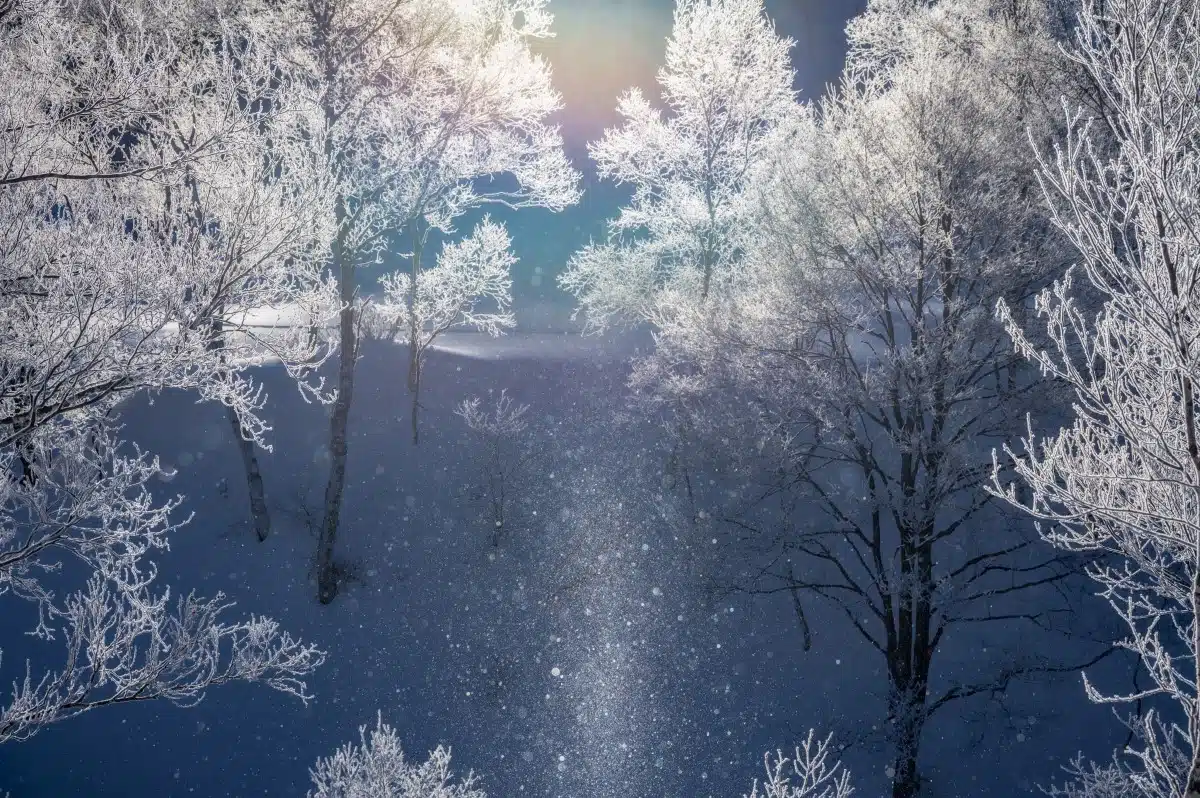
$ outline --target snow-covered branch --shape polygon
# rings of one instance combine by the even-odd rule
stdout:
[[[381,713],[374,728],[368,733],[365,725],[359,729],[361,743],[356,746],[348,743],[328,757],[320,758],[310,772],[314,787],[308,793],[308,798],[486,798],[486,794],[476,787],[476,780],[471,773],[462,779],[456,779],[450,769],[451,750],[439,745],[424,762],[414,762],[405,757],[398,734],[382,721]]]
[[[1,591],[33,601],[38,618],[33,633],[48,643],[61,635],[68,650],[61,670],[17,682],[10,704],[0,712],[0,741],[33,735],[39,728],[95,707],[158,698],[186,704],[200,699],[207,688],[234,680],[259,681],[305,698],[302,678],[320,664],[324,654],[289,637],[267,619],[225,622],[226,602],[187,596],[171,611],[168,592],[154,593],[146,554],[166,546],[178,500],[157,501],[146,482],[163,475],[156,460],[122,440],[109,415],[122,400],[138,392],[176,387],[230,408],[239,437],[264,444],[261,389],[246,373],[247,367],[274,356],[302,382],[329,352],[325,343],[308,337],[305,323],[265,336],[250,311],[284,307],[305,320],[326,318],[337,308],[320,253],[333,228],[322,205],[328,183],[313,169],[301,87],[281,79],[278,65],[292,35],[274,7],[217,0],[114,2],[107,0],[14,1],[0,11],[0,219],[0,586]],[[82,580],[87,589],[59,596]]]
[[[1039,439],[1029,430],[1018,452],[1004,447],[1013,470],[1032,495],[1022,496],[996,470],[993,491],[1037,517],[1043,538],[1059,548],[1095,554],[1089,573],[1129,632],[1119,644],[1136,654],[1151,684],[1134,695],[1111,695],[1084,679],[1091,700],[1119,704],[1157,695],[1161,712],[1134,721],[1137,743],[1115,766],[1085,771],[1066,795],[1107,796],[1127,782],[1141,795],[1200,795],[1200,717],[1196,690],[1200,653],[1200,426],[1197,422],[1200,322],[1196,288],[1200,285],[1200,164],[1200,7],[1186,0],[1110,0],[1083,3],[1073,59],[1091,78],[1113,112],[1103,123],[1068,108],[1066,142],[1040,159],[1040,179],[1055,222],[1079,252],[1079,269],[1038,296],[1036,311],[1046,325],[1048,344],[1034,343],[1004,303],[998,310],[1021,353],[1073,390],[1075,421],[1054,436]],[[1085,311],[1072,280],[1081,273],[1104,304],[1097,314]]]
[[[658,81],[670,115],[664,118],[636,88],[622,96],[617,109],[625,122],[589,148],[601,177],[634,187],[633,202],[609,223],[609,242],[590,245],[573,257],[559,284],[576,297],[590,327],[654,320],[660,300],[689,303],[725,293],[753,239],[756,192],[751,189],[759,167],[805,111],[794,99],[788,53],[794,42],[777,36],[760,0],[681,0],[676,7],[674,26]]]
[[[766,776],[761,784],[756,780],[749,795],[742,798],[848,798],[854,793],[849,774],[837,760],[832,761],[831,738],[817,739],[812,730],[790,758],[781,751],[765,754],[764,761]]]
[[[29,673],[14,685],[12,699],[0,711],[0,742],[29,737],[47,725],[99,707],[161,698],[186,707],[201,701],[207,689],[234,681],[259,681],[307,701],[304,678],[324,661],[324,653],[291,638],[269,619],[251,617],[248,621],[227,623],[220,616],[231,606],[220,593],[210,601],[190,595],[178,600],[172,611],[169,590],[156,595],[149,589],[154,576],[126,568],[116,572],[92,574],[86,589],[68,597],[61,608],[52,609],[49,625],[62,630],[67,654],[63,668],[38,678]]]
[[[533,444],[524,435],[530,423],[526,415],[530,406],[516,403],[503,390],[489,410],[478,396],[465,400],[456,407],[455,412],[476,436],[475,458],[479,465],[481,483],[474,497],[486,501],[491,541],[497,546],[510,530],[513,505],[527,498],[533,466],[537,458]]]
[[[394,272],[379,278],[384,296],[373,304],[375,312],[382,318],[384,326],[409,339],[411,330],[415,330],[417,348],[422,356],[440,334],[456,327],[468,327],[494,336],[515,325],[515,318],[511,312],[511,268],[517,261],[511,253],[511,241],[504,227],[485,218],[467,238],[445,244],[433,267],[416,271],[415,282],[412,273]]]

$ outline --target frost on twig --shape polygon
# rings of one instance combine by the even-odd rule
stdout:
[[[1169,729],[1163,728],[1162,721],[1155,712],[1148,712],[1143,718],[1132,717],[1126,722],[1138,747],[1129,746],[1106,763],[1100,764],[1086,761],[1082,755],[1076,756],[1064,770],[1070,779],[1063,786],[1054,786],[1044,792],[1052,798],[1173,798],[1176,793],[1173,785],[1180,773],[1186,773],[1190,756],[1177,745],[1178,737]],[[1147,742],[1153,742],[1152,755],[1145,755]]]
[[[1200,157],[1194,145],[1200,135],[1197,77],[1200,73],[1200,6],[1187,0],[1113,0],[1082,4],[1072,61],[1095,85],[1104,87],[1105,116],[1092,119],[1089,109],[1067,109],[1065,140],[1050,153],[1039,153],[1038,176],[1055,224],[1076,248],[1080,265],[1037,297],[1035,309],[1046,331],[1046,344],[1029,337],[1010,303],[998,308],[1018,352],[1072,391],[1074,420],[1051,437],[1037,438],[1030,423],[1019,447],[1004,447],[1005,459],[995,455],[992,492],[1036,517],[1042,538],[1059,549],[1089,554],[1088,572],[1128,633],[1117,645],[1136,655],[1146,685],[1127,693],[1106,693],[1084,676],[1086,694],[1093,702],[1141,707],[1147,698],[1156,709],[1133,722],[1133,741],[1111,766],[1077,768],[1075,784],[1057,793],[1069,796],[1200,796],[1200,730],[1197,689],[1200,648],[1196,612],[1200,594],[1200,475],[1197,347],[1200,325],[1195,287],[1200,279]],[[1102,305],[1098,313],[1085,309],[1073,281],[1082,276]],[[1016,474],[1015,482],[1003,478],[1006,467]]]
[[[269,619],[252,617],[244,622],[226,621],[223,614],[231,605],[218,595],[210,601],[190,595],[171,603],[169,591],[152,591],[154,570],[142,564],[147,553],[167,548],[167,535],[181,525],[170,518],[178,500],[161,503],[152,496],[146,483],[164,473],[156,460],[138,452],[121,455],[115,428],[99,423],[88,424],[90,413],[75,413],[36,428],[18,452],[11,449],[0,456],[0,591],[35,602],[38,621],[31,634],[48,643],[61,639],[66,651],[61,669],[36,677],[27,665],[24,677],[15,683],[7,706],[0,707],[0,742],[30,737],[45,726],[100,706],[156,699],[187,705],[200,701],[208,688],[233,681],[259,681],[307,700],[303,678],[321,664],[325,654],[290,637]],[[66,584],[80,565],[89,576],[85,589],[59,598],[52,588],[51,573],[62,569],[67,572],[53,581]]]
[[[28,737],[45,725],[99,706],[158,698],[186,704],[199,700],[208,687],[235,680],[262,681],[305,698],[303,679],[324,655],[293,640],[265,618],[230,624],[221,619],[228,603],[189,596],[175,603],[151,589],[154,573],[142,560],[166,546],[178,500],[157,501],[146,485],[164,474],[157,461],[124,441],[109,417],[123,399],[141,392],[177,388],[227,407],[244,441],[265,445],[262,389],[246,369],[269,358],[281,361],[309,397],[326,398],[306,378],[330,351],[300,323],[328,317],[335,300],[320,252],[332,230],[322,204],[328,181],[306,168],[311,153],[298,114],[297,86],[277,79],[289,28],[265,6],[249,14],[217,0],[42,0],[0,4],[0,215],[0,498],[0,592],[35,602],[38,618],[31,634],[47,643],[61,638],[68,652],[62,669],[37,677],[29,666],[0,715],[0,741]]]
[[[412,396],[411,422],[414,444],[418,439],[418,415],[425,358],[439,336],[453,328],[469,328],[495,337],[516,325],[511,309],[511,267],[517,262],[511,251],[511,241],[503,225],[494,223],[486,216],[470,235],[460,241],[445,244],[433,268],[421,269],[421,246],[413,246],[411,273],[394,272],[379,279],[384,296],[373,305],[373,316],[382,322],[387,340],[403,340],[409,347],[408,388]]]
[[[359,728],[361,744],[357,746],[347,743],[330,757],[319,759],[310,773],[315,788],[308,792],[308,798],[485,798],[485,793],[475,787],[476,779],[471,773],[457,782],[450,770],[451,750],[439,745],[425,762],[417,763],[405,758],[398,735],[391,727],[383,723],[380,714],[375,728],[368,734],[366,725]]]
[[[755,779],[751,793],[743,798],[849,798],[854,791],[850,783],[850,775],[836,759],[831,762],[831,738],[816,740],[814,732],[810,730],[806,738],[789,759],[779,750],[773,755],[769,753],[763,757],[767,776],[761,783]]]
[[[30,737],[44,726],[102,706],[161,698],[186,707],[200,702],[208,688],[236,681],[260,681],[307,701],[304,678],[323,662],[325,654],[280,632],[274,620],[251,617],[245,622],[225,623],[220,616],[230,605],[219,592],[211,601],[188,595],[171,604],[169,590],[157,595],[149,590],[154,572],[144,575],[130,568],[115,574],[94,573],[85,589],[67,598],[62,608],[54,610],[52,621],[63,629],[67,656],[62,670],[36,678],[27,671],[24,679],[14,683],[11,702],[0,711],[0,742]]]
[[[524,435],[528,427],[527,412],[530,406],[516,403],[503,391],[490,409],[485,409],[479,396],[462,401],[454,411],[477,436],[476,458],[479,466],[480,482],[473,497],[486,503],[485,515],[491,528],[491,543],[498,546],[511,526],[511,511],[513,502],[524,498],[536,453]]]
[[[478,396],[465,400],[458,405],[455,411],[474,432],[491,438],[512,437],[518,435],[529,426],[524,416],[530,407],[525,404],[514,404],[506,391],[502,391],[490,412],[482,408],[482,401]]]

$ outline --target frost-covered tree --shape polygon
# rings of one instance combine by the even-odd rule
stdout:
[[[478,396],[462,401],[454,411],[478,438],[476,449],[481,481],[473,497],[485,501],[487,509],[485,516],[489,522],[491,542],[497,547],[508,531],[511,520],[511,505],[521,497],[522,491],[527,488],[535,455],[531,444],[524,434],[528,428],[528,405],[515,403],[503,390],[490,409],[486,409]]]
[[[634,198],[609,225],[609,242],[589,245],[574,256],[559,283],[576,297],[590,325],[655,320],[663,296],[690,303],[725,290],[751,240],[755,193],[749,190],[754,172],[777,144],[777,136],[800,111],[794,98],[788,52],[793,42],[777,36],[760,0],[679,0],[659,80],[668,115],[664,117],[636,88],[624,94],[617,108],[625,122],[588,148],[602,178],[633,186]]]
[[[384,297],[372,306],[387,331],[384,337],[393,341],[400,335],[409,348],[408,388],[412,396],[411,429],[413,444],[418,443],[418,415],[423,364],[429,350],[441,334],[455,327],[468,327],[495,336],[516,323],[511,311],[511,268],[517,260],[511,253],[511,242],[504,227],[485,218],[468,237],[445,245],[434,267],[385,275],[380,281]]]
[[[35,678],[27,669],[24,678],[14,681],[12,697],[0,710],[0,743],[28,738],[46,726],[96,708],[152,700],[166,700],[181,706],[192,706],[202,700],[208,689],[235,681],[260,682],[308,701],[304,678],[323,662],[325,654],[288,636],[272,619],[250,617],[248,621],[226,622],[221,615],[231,606],[219,592],[212,600],[189,595],[172,603],[169,591],[154,592],[151,588],[152,575],[128,571],[120,573],[93,573],[85,589],[74,593],[47,612],[38,631],[48,640],[61,633],[67,654],[63,668]]]
[[[768,541],[772,564],[751,589],[791,594],[799,611],[801,595],[832,604],[883,660],[887,682],[885,735],[892,754],[887,770],[895,798],[921,793],[920,747],[928,724],[965,698],[994,695],[1023,674],[1070,667],[1029,650],[1010,652],[972,676],[938,673],[938,652],[955,636],[989,635],[989,625],[1021,626],[1033,634],[1063,609],[1053,591],[1037,591],[1071,573],[1062,557],[1040,549],[1037,538],[1007,524],[982,487],[992,466],[986,440],[1010,434],[1036,394],[990,311],[1000,297],[1020,304],[1061,269],[1064,247],[1049,230],[1028,165],[1028,135],[1043,140],[1050,130],[1044,97],[1054,90],[1043,4],[972,0],[935,3],[876,1],[848,29],[850,53],[840,93],[823,104],[812,127],[803,126],[764,190],[766,245],[727,322],[718,318],[698,344],[715,354],[714,375],[728,374],[761,415],[757,430],[774,473],[763,493],[787,498],[769,515],[752,515],[750,546]],[[981,539],[975,531],[983,523],[996,531]]]
[[[486,794],[475,786],[476,780],[471,773],[462,779],[455,779],[450,769],[451,750],[440,746],[431,753],[429,759],[419,763],[405,758],[398,735],[391,727],[383,723],[380,714],[375,727],[368,736],[365,724],[359,730],[361,743],[357,746],[347,743],[330,757],[320,758],[310,773],[314,787],[308,793],[308,798],[486,798]]]
[[[766,775],[761,784],[755,779],[751,793],[742,798],[849,798],[854,793],[849,774],[838,761],[831,761],[831,743],[829,737],[819,741],[811,730],[790,759],[781,751],[765,754],[764,761]]]
[[[127,177],[150,179],[222,150],[224,135],[242,126],[242,113],[228,93],[230,73],[220,74],[216,53],[190,34],[193,27],[210,31],[237,17],[224,15],[230,4],[179,3],[166,0],[139,0],[121,5],[91,0],[57,0],[50,2],[10,0],[0,7],[0,59],[7,88],[0,100],[0,185],[9,186],[55,179],[77,183]],[[204,128],[176,149],[159,150],[150,155],[144,147],[144,135],[168,128],[171,109],[202,109]]]
[[[1200,6],[1189,0],[1108,0],[1083,3],[1073,57],[1103,94],[1109,112],[1096,118],[1069,108],[1066,142],[1040,161],[1042,186],[1058,227],[1077,249],[1078,269],[1104,301],[1098,313],[1087,312],[1079,305],[1070,275],[1039,296],[1036,309],[1048,328],[1048,343],[1032,342],[1008,305],[1000,313],[1022,354],[1073,389],[1074,423],[1046,439],[1027,433],[1020,456],[1006,449],[1028,497],[996,476],[996,492],[1035,515],[1044,538],[1061,549],[1090,552],[1095,558],[1089,572],[1129,632],[1119,645],[1135,653],[1151,685],[1133,695],[1107,693],[1085,680],[1089,698],[1103,703],[1146,702],[1146,711],[1132,718],[1133,741],[1110,766],[1079,768],[1078,781],[1064,795],[1200,796],[1200,622],[1200,455],[1196,387],[1200,374],[1200,227]]]
[[[0,714],[0,739],[27,737],[48,723],[100,706],[159,698],[185,703],[200,699],[208,687],[234,680],[263,681],[303,697],[302,677],[320,664],[323,654],[282,634],[271,621],[224,622],[224,601],[186,598],[172,615],[167,593],[153,590],[154,570],[141,560],[148,551],[166,546],[174,503],[155,503],[145,485],[162,474],[156,462],[123,443],[108,417],[122,399],[138,391],[181,387],[231,407],[248,437],[262,442],[261,394],[243,372],[269,351],[298,373],[315,361],[313,345],[289,332],[266,339],[244,322],[247,307],[270,301],[317,307],[324,293],[319,263],[307,255],[321,227],[301,211],[313,184],[295,181],[274,88],[274,33],[257,12],[241,18],[220,2],[113,2],[93,0],[29,3],[18,0],[0,6],[0,79],[7,85],[0,106],[0,328],[0,590],[31,602],[37,618],[34,634],[49,642],[61,634],[67,646],[65,667],[40,678],[28,672]],[[76,577],[86,582],[86,590],[69,591]]]
[[[17,437],[67,411],[104,408],[124,394],[145,388],[188,388],[227,407],[249,466],[266,429],[257,415],[263,398],[244,372],[267,356],[284,363],[298,377],[321,362],[325,348],[298,331],[280,328],[266,336],[246,311],[274,307],[327,316],[332,297],[322,277],[323,260],[314,256],[329,231],[317,212],[324,184],[308,166],[294,105],[276,78],[280,39],[276,17],[254,4],[137,2],[66,1],[8,5],[0,22],[0,72],[14,89],[0,99],[0,206],[9,222],[0,233],[0,294],[6,338],[0,356],[0,403],[6,406],[3,423]],[[265,511],[253,468],[250,483],[262,536]]]
[[[552,35],[544,0],[466,0],[450,4],[436,0],[315,0],[290,6],[306,47],[298,67],[311,87],[319,110],[311,133],[333,187],[331,214],[335,232],[325,257],[338,284],[341,307],[338,319],[339,369],[330,430],[331,467],[317,552],[318,597],[323,604],[332,601],[338,590],[333,558],[345,484],[348,424],[361,319],[357,272],[360,267],[381,261],[390,250],[410,260],[409,292],[422,292],[422,250],[430,233],[452,236],[454,222],[470,209],[489,204],[560,209],[577,200],[577,175],[566,161],[558,132],[545,121],[559,105],[546,62],[531,51],[530,42]],[[411,310],[416,298],[410,293],[405,304]]]
[[[332,318],[337,310],[332,284],[325,279],[323,253],[330,232],[320,204],[327,199],[321,174],[312,168],[311,156],[285,92],[277,90],[254,100],[271,108],[251,115],[247,122],[257,127],[243,135],[226,137],[221,153],[182,167],[179,179],[153,189],[147,203],[138,209],[137,235],[161,237],[172,249],[183,250],[172,276],[182,288],[181,318],[172,324],[169,339],[183,329],[196,336],[230,381],[248,383],[240,376],[249,366],[265,362],[281,363],[298,382],[305,397],[325,400],[317,384],[310,385],[305,379],[330,353],[325,341],[310,334],[310,327]],[[249,415],[233,404],[225,407],[246,473],[251,522],[260,542],[269,534],[270,520],[255,448],[270,447],[264,436],[268,429],[252,414],[262,403],[257,393]],[[195,134],[187,130],[172,135],[172,147],[176,138]]]
[[[477,781],[473,774],[457,780],[450,769],[451,750],[439,745],[424,762],[417,763],[405,757],[399,737],[391,727],[383,723],[380,714],[375,728],[368,734],[366,725],[359,727],[360,745],[346,744],[330,757],[320,758],[310,772],[314,787],[308,793],[308,798],[486,798],[486,792],[476,787]],[[833,760],[830,739],[819,740],[811,730],[790,758],[779,752],[764,755],[765,779],[753,781],[751,793],[742,798],[849,798],[854,793],[849,774],[838,761]]]
[[[725,481],[744,488],[732,501],[684,475],[699,525],[722,524],[732,542],[762,559],[746,589],[792,596],[803,620],[803,597],[812,596],[833,607],[883,660],[893,796],[918,795],[921,740],[930,719],[966,697],[996,694],[1021,674],[1067,666],[1029,652],[1016,652],[974,677],[937,671],[937,652],[955,635],[988,635],[989,624],[1044,626],[1061,607],[1028,602],[1021,594],[1069,574],[1063,555],[1042,549],[1036,535],[1010,526],[983,487],[992,466],[987,439],[1011,434],[1036,393],[991,310],[1001,297],[1020,304],[1059,272],[1067,249],[1046,218],[1029,163],[1029,135],[1042,142],[1051,132],[1057,61],[1044,3],[1031,2],[876,0],[848,28],[851,50],[839,90],[810,114],[801,108],[778,112],[779,126],[746,169],[730,276],[701,303],[685,291],[658,291],[649,310],[619,265],[599,265],[581,304],[604,320],[618,310],[651,319],[658,328],[656,352],[636,365],[633,382],[645,407],[668,418],[677,458],[692,469],[728,468]],[[704,253],[684,256],[693,276],[703,274]],[[648,162],[663,138],[640,138]],[[998,532],[982,538],[974,532],[985,521]]]
[[[209,601],[190,595],[172,605],[169,591],[154,589],[155,568],[144,563],[145,554],[167,547],[168,535],[180,525],[170,519],[177,502],[162,504],[153,498],[146,484],[164,474],[155,459],[121,452],[123,444],[105,424],[91,424],[81,430],[69,419],[38,426],[20,452],[11,445],[0,452],[0,594],[26,601],[36,622],[32,634],[48,645],[60,639],[65,646],[64,666],[38,677],[28,670],[15,681],[10,701],[0,705],[0,742],[30,737],[46,725],[98,707],[160,698],[184,705],[200,701],[208,688],[234,681],[259,681],[307,700],[303,678],[321,664],[325,654],[288,636],[267,618],[230,623],[224,616],[230,605],[219,595]],[[71,592],[72,577],[82,572],[87,587]]]
[[[213,350],[210,324],[196,321],[211,303],[230,299],[227,269],[284,265],[310,242],[237,217],[250,213],[278,224],[287,212],[274,197],[257,196],[264,154],[254,128],[260,124],[238,106],[268,77],[262,55],[249,50],[236,58],[221,45],[250,34],[225,21],[208,29],[214,40],[179,46],[180,34],[221,11],[217,4],[70,2],[7,5],[0,21],[0,73],[13,89],[0,98],[0,151],[3,155],[0,197],[6,221],[0,244],[4,255],[0,285],[9,365],[1,370],[6,394],[14,404],[3,421],[19,433],[61,413],[90,406],[124,392],[146,387],[190,387],[251,417],[256,404],[255,391]],[[208,218],[196,230],[194,205],[223,204],[223,208],[201,208]],[[224,224],[225,240],[213,234]],[[16,400],[24,392],[33,405]]]

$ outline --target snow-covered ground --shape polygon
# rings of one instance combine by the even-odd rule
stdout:
[[[308,787],[307,767],[383,713],[415,756],[443,742],[453,745],[455,768],[478,772],[490,796],[544,795],[559,798],[733,798],[747,792],[765,750],[791,747],[811,725],[863,743],[845,753],[862,796],[883,796],[885,759],[871,747],[883,718],[879,661],[834,613],[812,607],[813,649],[803,653],[789,600],[724,596],[704,589],[703,575],[729,555],[715,543],[682,534],[677,499],[664,491],[661,470],[665,457],[651,431],[614,422],[623,400],[629,341],[532,332],[498,340],[469,334],[448,336],[429,361],[422,445],[408,443],[404,349],[389,345],[368,346],[359,367],[340,553],[358,563],[361,579],[327,608],[317,604],[308,566],[314,542],[310,527],[326,479],[326,411],[304,402],[276,368],[260,372],[272,395],[273,453],[262,456],[275,533],[260,545],[247,526],[239,458],[220,410],[176,394],[132,402],[123,412],[129,434],[178,470],[162,494],[183,493],[196,517],[161,560],[161,579],[181,591],[226,592],[244,613],[265,613],[329,651],[329,661],[309,684],[317,697],[308,707],[263,688],[237,686],[214,691],[199,707],[184,710],[157,703],[97,711],[0,750],[0,785],[16,798],[148,796],[301,796]],[[1077,676],[1010,690],[1002,718],[970,704],[935,719],[924,742],[931,798],[1033,795],[1078,748],[1103,760],[1120,737],[1108,710],[1088,705]],[[470,496],[476,453],[452,407],[460,399],[502,390],[528,404],[543,461],[523,494],[528,501],[498,548]],[[0,678],[19,676],[25,653],[43,650],[18,634],[20,619],[5,618],[0,625],[7,647]],[[947,659],[967,668],[976,651],[947,652]]]

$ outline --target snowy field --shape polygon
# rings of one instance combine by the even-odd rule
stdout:
[[[361,579],[328,607],[317,604],[309,563],[315,543],[310,530],[326,475],[325,411],[305,404],[274,368],[259,372],[270,389],[273,453],[262,457],[275,534],[260,545],[247,524],[239,460],[223,415],[180,394],[136,401],[123,414],[132,439],[160,453],[178,474],[160,493],[187,495],[182,511],[197,514],[161,559],[162,581],[178,591],[226,592],[241,613],[271,614],[293,633],[323,646],[331,656],[309,684],[317,698],[307,706],[257,686],[215,689],[196,709],[175,709],[161,702],[101,711],[47,729],[29,742],[0,748],[5,786],[24,798],[60,796],[302,796],[308,786],[307,767],[381,712],[415,757],[443,742],[453,746],[455,769],[480,773],[489,796],[543,795],[558,798],[737,798],[760,772],[762,751],[792,747],[811,725],[854,745],[844,755],[864,796],[883,795],[887,783],[878,746],[882,704],[879,660],[831,613],[812,607],[813,650],[803,652],[790,600],[714,594],[703,577],[728,556],[716,545],[680,537],[678,496],[662,489],[663,452],[649,431],[614,421],[623,403],[625,368],[608,357],[629,342],[532,335],[477,343],[478,336],[456,336],[430,360],[425,438],[416,450],[408,440],[403,348],[376,344],[364,353],[352,431],[342,551],[358,564]],[[932,797],[1030,795],[1080,748],[1099,758],[1117,742],[1109,711],[1087,704],[1077,675],[1010,690],[1002,711],[984,701],[958,707],[931,726],[927,754]],[[464,425],[450,410],[459,399],[502,389],[529,405],[544,460],[511,529],[498,547],[465,488],[476,476]],[[19,619],[6,618],[4,676],[12,678],[27,652]],[[980,653],[969,646],[945,659],[967,664]]]

